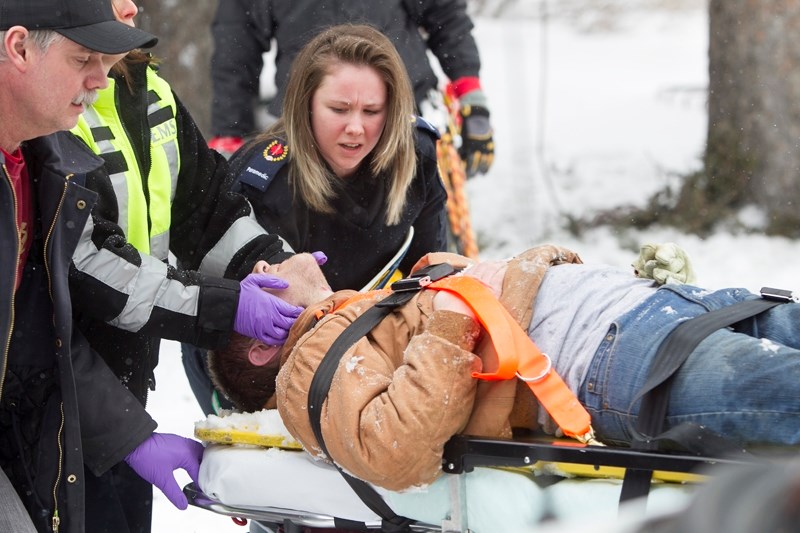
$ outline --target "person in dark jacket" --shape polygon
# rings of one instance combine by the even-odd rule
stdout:
[[[487,172],[493,161],[494,144],[487,99],[481,88],[479,74],[481,63],[478,49],[472,33],[473,23],[467,12],[466,0],[339,0],[227,0],[219,3],[212,27],[214,46],[211,64],[213,94],[211,147],[229,155],[243,145],[243,139],[255,133],[254,107],[259,97],[259,80],[263,66],[263,53],[276,48],[276,64],[275,85],[278,92],[267,107],[272,120],[281,115],[291,64],[301,48],[313,37],[325,28],[341,23],[364,23],[374,26],[387,36],[397,48],[410,76],[418,111],[425,117],[424,109],[438,89],[439,81],[428,59],[428,49],[436,57],[445,75],[450,79],[461,106],[463,142],[459,150],[469,176]]]
[[[161,338],[192,342],[211,348],[226,340],[233,326],[239,329],[243,307],[252,302],[251,319],[259,312],[266,325],[276,324],[268,342],[277,343],[299,310],[274,298],[261,305],[246,299],[245,288],[262,300],[265,294],[258,285],[239,284],[259,258],[277,262],[289,256],[278,237],[266,234],[250,215],[250,206],[243,196],[231,192],[225,159],[208,147],[193,120],[167,82],[159,76],[155,59],[141,50],[133,50],[111,69],[109,84],[85,110],[72,132],[105,160],[105,166],[87,174],[86,187],[99,194],[84,238],[74,253],[71,283],[75,312],[81,330],[126,387],[146,406],[148,391],[155,388],[154,369],[157,364]],[[87,487],[88,530],[95,531],[118,531],[145,532],[151,529],[152,488],[125,464],[119,464],[101,478],[90,477]],[[114,10],[117,20],[131,27],[138,8],[132,0],[105,0]],[[180,262],[177,269],[167,264],[170,250]],[[276,305],[274,314],[264,307],[272,302]]]
[[[298,252],[324,251],[328,260],[322,267],[333,289],[361,289],[392,258],[413,226],[413,239],[398,269],[407,273],[415,260],[426,253],[446,249],[446,194],[438,172],[435,149],[436,129],[413,115],[413,94],[401,59],[392,43],[376,29],[365,25],[342,25],[329,28],[310,41],[296,58],[289,81],[283,116],[271,128],[231,157],[231,169],[254,208],[258,222],[269,231],[280,234]],[[199,364],[207,355],[184,344],[184,365],[199,401],[208,415],[213,411],[209,399],[211,383]]]
[[[0,249],[5,262],[0,282],[0,465],[30,516],[3,517],[4,531],[27,531],[32,523],[38,531],[82,533],[86,530],[84,494],[87,481],[83,465],[97,476],[123,460],[147,480],[157,484],[179,507],[188,505],[171,472],[183,467],[196,479],[203,445],[174,435],[154,433],[156,423],[91,348],[74,324],[68,280],[71,259],[97,195],[85,187],[86,174],[104,163],[71,134],[56,131],[74,126],[84,106],[107,84],[107,72],[120,54],[137,47],[150,46],[157,40],[151,35],[117,23],[107,0],[41,0],[34,5],[26,0],[5,1],[0,12],[0,158],[0,205],[4,206],[0,220]]]
[[[329,258],[322,268],[333,289],[360,289],[393,257],[413,225],[413,240],[399,268],[407,273],[416,259],[428,252],[446,249],[446,193],[437,167],[436,150],[437,130],[424,120],[413,115],[413,97],[403,64],[391,41],[368,25],[339,25],[322,32],[305,46],[296,58],[288,84],[283,117],[230,159],[230,171],[237,177],[244,195],[251,201],[258,222],[269,231],[281,235],[296,252],[324,251]],[[360,258],[356,267],[351,258]]]

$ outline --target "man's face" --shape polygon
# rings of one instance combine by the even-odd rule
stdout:
[[[307,253],[301,253],[293,256],[281,263],[272,265],[264,261],[259,261],[253,269],[253,273],[265,273],[283,279],[289,283],[289,288],[281,290],[269,290],[267,291],[294,305],[306,307],[322,300],[332,294],[332,290],[314,257]]]
[[[26,138],[31,138],[74,127],[86,104],[90,104],[96,99],[97,91],[108,86],[107,75],[111,66],[123,56],[101,54],[87,49],[66,38],[54,42],[44,53],[31,43],[26,44],[25,69],[22,90],[19,99],[25,121]]]

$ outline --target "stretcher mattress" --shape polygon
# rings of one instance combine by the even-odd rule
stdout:
[[[304,452],[249,444],[229,444],[209,443],[206,448],[200,470],[199,486],[206,495],[226,505],[248,509],[281,508],[367,522],[379,521],[378,517],[364,505],[336,469]],[[487,468],[479,468],[464,475],[467,520],[470,530],[475,532],[512,531],[533,531],[545,516],[560,518],[612,519],[617,514],[621,480],[575,477],[563,472],[564,479],[546,487],[538,485],[533,478],[543,472]],[[396,513],[430,524],[439,524],[448,517],[458,503],[451,498],[454,475],[444,475],[431,485],[402,492],[394,492],[375,487]],[[655,483],[647,501],[647,515],[653,516],[676,511],[686,505],[695,486],[690,484]],[[209,435],[201,430],[217,425],[220,420],[212,420],[211,424],[198,422],[196,434]],[[265,434],[254,423],[245,427],[245,432]],[[281,433],[271,428],[266,433]],[[547,474],[552,475],[555,469],[549,469]]]

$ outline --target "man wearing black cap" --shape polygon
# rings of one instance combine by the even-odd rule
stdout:
[[[108,0],[1,0],[0,5],[0,164],[0,256],[4,259],[0,274],[0,464],[5,475],[0,477],[0,531],[47,531],[77,533],[85,531],[83,463],[98,475],[123,459],[146,479],[160,487],[178,507],[187,505],[171,471],[182,467],[195,477],[203,446],[183,437],[153,433],[156,424],[74,328],[68,284],[70,261],[97,195],[82,186],[86,174],[104,163],[66,130],[74,126],[85,107],[107,83],[108,70],[121,54],[133,48],[151,46],[157,41],[152,35],[116,22]],[[6,475],[31,517],[23,516],[6,482]]]

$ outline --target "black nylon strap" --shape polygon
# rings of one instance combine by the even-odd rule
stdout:
[[[715,331],[759,314],[781,303],[777,301],[762,299],[754,299],[745,301],[700,315],[681,324],[672,331],[662,343],[648,372],[648,378],[633,401],[634,404],[640,397],[643,401],[640,409],[649,415],[645,418],[640,416],[637,421],[637,430],[641,433],[649,436],[657,434],[663,427],[669,395],[668,384],[674,374],[703,339]]]
[[[328,394],[334,374],[343,355],[352,345],[365,335],[396,307],[409,301],[416,294],[415,290],[407,292],[394,293],[379,302],[360,316],[337,337],[320,363],[310,385],[308,401],[308,409],[311,426],[317,441],[325,454],[330,457],[322,435],[320,418],[322,406]],[[415,521],[396,515],[378,493],[367,483],[346,473],[334,461],[334,464],[346,481],[369,508],[382,518],[382,533],[398,533],[409,531],[409,526]]]
[[[381,532],[386,533],[401,533],[410,531],[409,526],[415,521],[404,517],[397,515],[385,502],[378,492],[367,483],[346,473],[337,465],[336,467],[349,485],[365,504],[369,508],[379,516],[382,520]]]
[[[333,517],[334,523],[334,527],[336,530],[359,531],[369,531],[369,529],[365,523],[348,519]],[[303,529],[302,532],[312,531],[307,529]],[[284,533],[292,533],[287,531]]]
[[[308,408],[311,425],[315,436],[323,451],[327,454],[321,432],[320,416],[322,406],[327,396],[334,375],[341,359],[346,351],[357,341],[366,334],[396,307],[408,301],[414,296],[416,292],[406,292],[402,293],[394,293],[369,309],[355,320],[337,337],[320,363],[311,382],[308,398]]]
[[[784,302],[762,298],[744,301],[700,315],[679,325],[665,339],[660,345],[648,374],[648,378],[630,405],[641,399],[632,448],[642,450],[656,450],[665,443],[673,443],[693,453],[709,453],[719,455],[742,450],[736,444],[696,424],[682,424],[663,433],[672,381],[676,372],[702,340],[715,331],[759,314]],[[623,501],[648,495],[653,470],[626,469],[619,501]]]
[[[421,285],[421,280],[427,280],[423,283],[433,282],[453,274],[457,270],[447,263],[442,263],[428,266],[403,279],[392,284],[393,293],[377,303],[356,319],[337,337],[320,363],[311,382],[308,399],[308,409],[311,426],[317,440],[323,450],[327,454],[321,432],[320,418],[322,405],[326,398],[340,359],[351,346],[370,331],[395,308],[408,302],[420,290],[426,285]]]

